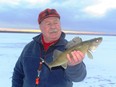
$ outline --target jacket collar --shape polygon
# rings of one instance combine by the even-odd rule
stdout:
[[[62,33],[59,40],[58,41],[56,45],[55,43],[55,46],[62,45],[66,45],[67,41],[66,39],[65,41],[65,33],[63,31]],[[41,44],[42,42],[41,43],[42,32],[41,34],[34,37],[33,40]]]

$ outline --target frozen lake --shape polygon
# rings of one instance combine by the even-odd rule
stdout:
[[[91,39],[97,37],[103,37],[103,42],[101,44],[96,50],[93,54],[94,59],[92,60],[86,57],[84,61],[86,65],[87,69],[87,76],[84,81],[78,83],[74,83],[74,86],[72,87],[116,87],[116,45],[116,36],[105,36],[87,35],[67,35],[66,38],[67,40],[71,40],[74,37],[78,36],[82,38],[84,40]],[[38,34],[34,34],[14,33],[0,33],[0,68],[0,87],[11,87],[11,79],[13,71],[14,66],[23,48],[26,44],[32,40],[32,37],[36,36]]]

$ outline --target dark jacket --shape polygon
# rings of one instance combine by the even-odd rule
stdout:
[[[49,63],[53,61],[53,52],[56,48],[57,49],[61,51],[64,51],[65,49],[65,45],[67,44],[67,40],[65,40],[65,35],[63,32],[58,42],[55,44],[49,47],[48,51],[46,53],[44,50],[43,46],[41,42],[41,34],[33,38],[33,41],[32,41],[26,45],[17,62],[14,68],[14,70],[12,80],[12,87],[35,87],[35,80],[37,76],[37,71],[39,66],[40,58],[41,57],[45,59],[45,61]],[[85,78],[86,74],[86,68],[84,63],[83,62],[79,64],[74,66],[68,66],[66,70],[64,70],[61,66],[54,68],[50,71],[48,67],[44,64],[43,64],[40,76],[40,85],[39,83],[38,87],[72,87],[73,85],[72,81],[73,82],[77,82],[81,81]]]

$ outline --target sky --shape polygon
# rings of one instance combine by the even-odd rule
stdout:
[[[8,28],[33,29],[39,29],[38,21],[38,15],[39,13],[47,8],[53,8],[57,10],[61,17],[61,25],[63,30],[69,30],[84,31],[101,32],[112,33],[116,33],[116,0],[0,0],[0,28]]]

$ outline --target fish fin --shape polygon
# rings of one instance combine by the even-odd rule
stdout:
[[[76,37],[74,38],[70,41],[67,43],[66,48],[67,49],[68,49],[82,42],[82,39],[80,37]]]
[[[67,67],[67,63],[66,63],[62,65],[61,65],[65,70]]]
[[[93,59],[93,57],[90,51],[87,51],[87,56],[91,59]]]
[[[64,53],[62,51],[58,50],[54,50],[53,55],[53,61],[62,53]]]

